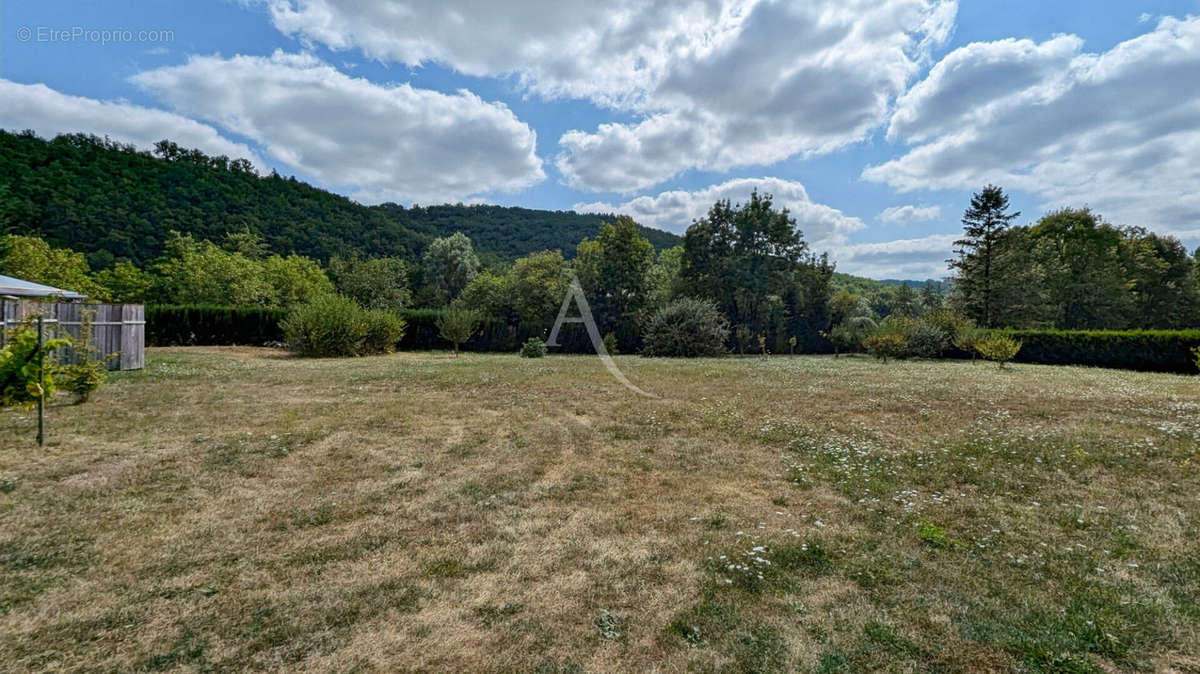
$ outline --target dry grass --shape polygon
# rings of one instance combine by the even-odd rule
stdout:
[[[409,354],[353,360],[298,360],[264,349],[154,349],[147,370],[117,376],[89,404],[49,409],[50,444],[36,449],[31,414],[0,413],[0,671],[318,670],[609,671],[1100,671],[1123,670],[1199,671],[1198,448],[1200,444],[1200,385],[1195,378],[1086,369],[937,362],[892,363],[819,357],[671,361],[619,358],[630,379],[664,399],[639,399],[610,379],[595,358]]]

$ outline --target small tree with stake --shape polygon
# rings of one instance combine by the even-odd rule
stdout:
[[[45,340],[42,333],[43,327],[40,316],[35,324],[32,318],[25,320],[9,333],[6,346],[0,352],[0,407],[18,406],[28,408],[39,407],[38,443],[43,445],[44,435],[42,408],[45,396],[54,392],[54,380],[45,364],[45,358],[57,348],[68,345],[70,341],[60,338]]]
[[[454,344],[454,355],[457,357],[459,350],[459,345],[467,341],[473,335],[479,324],[479,316],[476,312],[456,307],[451,307],[442,311],[436,322],[441,337]]]

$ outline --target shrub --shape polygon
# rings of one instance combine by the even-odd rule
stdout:
[[[1196,368],[1200,371],[1200,346],[1196,346],[1192,351],[1193,355],[1194,355]]]
[[[336,295],[325,295],[291,309],[281,324],[285,339],[290,349],[301,355],[312,357],[331,357],[358,356],[391,351],[403,335],[404,323],[392,313],[382,310],[364,310],[351,299]]]
[[[519,353],[522,358],[541,358],[547,355],[548,351],[544,341],[537,337],[530,337],[522,346]]]
[[[887,333],[878,333],[863,339],[862,346],[867,352],[886,363],[889,358],[901,358],[906,352],[908,347],[905,339],[901,334]]]
[[[911,326],[906,336],[907,347],[906,355],[911,357],[934,358],[943,354],[951,346],[951,335],[942,328],[918,318]]]
[[[610,356],[618,354],[618,342],[615,332],[609,331],[603,336],[603,343],[605,350]]]
[[[57,348],[69,345],[69,341],[61,338],[44,340],[39,351],[37,330],[33,319],[27,319],[9,331],[5,346],[0,352],[0,407],[20,406],[29,407],[34,406],[42,395],[49,396],[56,389],[52,371],[52,365],[49,361],[51,353]],[[44,363],[39,378],[39,359]]]
[[[120,355],[118,353],[103,355],[92,343],[92,328],[95,311],[87,310],[82,313],[78,336],[69,338],[72,353],[71,362],[58,366],[56,371],[60,388],[75,394],[77,403],[87,402],[91,393],[98,389],[107,376],[107,361]]]
[[[837,356],[840,350],[857,351],[861,349],[863,340],[879,327],[870,316],[855,316],[846,319],[834,326],[827,336],[829,340],[834,346],[834,355]]]
[[[478,315],[473,311],[456,307],[450,307],[443,310],[440,316],[435,320],[440,336],[453,344],[455,357],[458,355],[459,345],[467,341],[478,327],[480,320]]]
[[[729,335],[729,323],[711,302],[690,298],[681,298],[670,303],[653,314],[648,323],[643,339],[643,355],[653,357],[708,357],[725,355],[725,343]]]
[[[1021,342],[1001,334],[993,334],[979,341],[975,347],[982,357],[998,363],[1000,369],[1019,352],[1022,346]]]
[[[985,330],[973,327],[969,327],[961,330],[956,333],[952,340],[954,347],[970,355],[973,362],[978,354],[977,346],[979,342],[986,338],[987,334]]]
[[[364,310],[364,316],[366,331],[363,339],[362,354],[387,353],[395,351],[398,343],[403,339],[406,323],[393,312],[385,309]]]
[[[328,296],[294,307],[281,323],[286,341],[290,349],[304,356],[318,357],[359,356],[367,331],[363,310],[349,298],[342,296]]]

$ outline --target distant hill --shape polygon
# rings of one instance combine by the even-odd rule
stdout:
[[[471,239],[477,249],[492,252],[511,259],[539,250],[560,249],[567,258],[574,257],[576,246],[583,238],[595,236],[600,222],[615,220],[615,215],[578,214],[573,211],[551,211],[489,205],[444,205],[408,208],[395,204],[385,204],[376,207],[390,219],[417,233],[432,238],[460,231]],[[656,229],[640,226],[641,233],[659,250],[683,243],[680,236]]]
[[[861,295],[870,296],[883,292],[890,292],[893,288],[903,285],[916,289],[921,289],[930,283],[940,295],[949,295],[950,285],[948,280],[929,279],[924,281],[910,280],[898,280],[892,279],[878,280],[855,276],[839,272],[835,272],[831,281],[831,287],[835,290],[844,290]]]
[[[877,282],[891,286],[898,286],[903,285],[915,289],[920,289],[930,284],[939,294],[944,296],[949,294],[950,288],[950,283],[948,280],[928,279],[922,281],[918,280],[908,280],[884,279]]]
[[[472,238],[477,250],[510,259],[543,249],[559,249],[570,258],[582,237],[595,235],[604,216],[493,206],[448,205],[406,209],[393,203],[370,207],[288,177],[256,175],[247,162],[211,156],[164,141],[151,153],[88,135],[62,135],[48,141],[30,133],[0,132],[0,232],[39,236],[56,245],[84,252],[94,267],[106,267],[121,259],[144,265],[159,254],[171,229],[216,241],[228,232],[248,229],[263,236],[273,251],[285,254],[293,252],[322,260],[338,254],[358,253],[365,256],[399,255],[416,259],[431,239],[460,231]],[[679,236],[645,227],[641,231],[659,248],[678,244]]]

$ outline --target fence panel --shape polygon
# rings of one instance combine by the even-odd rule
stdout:
[[[145,328],[143,305],[54,302],[42,302],[4,298],[0,302],[0,346],[3,346],[3,332],[17,324],[26,317],[40,315],[57,321],[60,328],[74,337],[78,337],[85,311],[94,312],[92,319],[92,343],[102,355],[119,354],[106,362],[109,370],[131,370],[144,368]],[[65,349],[58,355],[61,362],[68,362],[75,357],[70,349]]]

